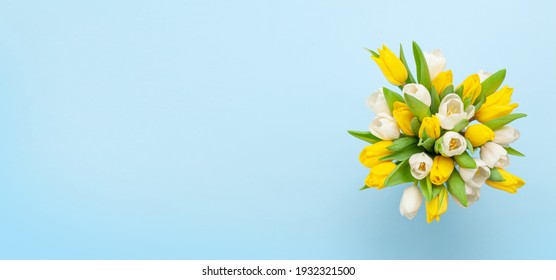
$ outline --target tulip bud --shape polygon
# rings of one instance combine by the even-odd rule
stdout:
[[[495,136],[493,142],[503,146],[507,146],[517,140],[520,136],[520,134],[518,130],[510,126],[505,126],[495,131],[494,132]]]
[[[426,132],[427,137],[434,139],[438,139],[440,136],[441,132],[440,127],[440,123],[439,119],[435,116],[431,116],[433,117],[427,117],[423,118],[423,120],[419,129],[419,138],[423,138],[424,137],[423,132]]]
[[[486,184],[494,188],[502,190],[511,193],[516,193],[518,189],[522,187],[525,183],[525,181],[519,177],[512,174],[508,172],[503,169],[498,169],[498,170],[504,179],[504,181],[498,182],[493,181],[489,180],[486,181]]]
[[[483,124],[473,124],[466,129],[465,136],[471,143],[473,147],[477,147],[482,145],[489,141],[495,140],[494,139],[495,135],[493,131],[487,126]]]
[[[438,74],[432,81],[432,85],[435,89],[438,94],[441,94],[444,90],[447,87],[453,83],[453,75],[451,70],[447,70]]]
[[[440,73],[445,69],[446,64],[446,60],[441,50],[439,49],[435,49],[437,50],[434,50],[430,53],[425,52],[424,57],[428,66],[431,80],[435,78]]]
[[[461,121],[465,119],[469,119],[473,115],[474,111],[474,107],[469,106],[468,111],[464,111],[464,105],[460,97],[456,93],[452,93],[445,96],[441,102],[439,106],[438,112],[436,115],[440,121],[440,125],[443,129],[450,130]]]
[[[480,77],[479,78],[481,83],[486,79],[492,75],[491,73],[487,72],[482,69],[476,74]]]
[[[406,94],[410,95],[415,98],[419,100],[426,105],[429,106],[431,105],[431,97],[429,92],[423,85],[419,84],[408,84],[403,87],[403,93]]]
[[[476,113],[475,116],[477,120],[483,123],[487,122],[494,119],[510,114],[514,109],[518,107],[518,104],[509,104],[511,101],[511,97],[513,92],[513,88],[509,88],[505,85],[503,88],[492,94],[487,97],[485,103],[481,107]]]
[[[493,168],[495,167],[500,168],[506,168],[509,164],[509,159],[506,150],[501,146],[492,142],[488,142],[481,146],[480,153],[480,158],[485,162],[488,167]]]
[[[442,137],[437,140],[435,144],[437,152],[441,154],[446,157],[450,157],[462,154],[467,148],[467,142],[464,137],[460,134],[456,132],[448,131]]]
[[[438,221],[440,220],[440,216],[446,212],[448,207],[448,193],[445,187],[442,187],[442,189],[438,195],[432,199],[431,200],[430,202],[426,202],[427,220],[428,223],[430,223],[434,220]]]
[[[380,163],[374,166],[371,170],[365,181],[366,186],[371,188],[376,187],[377,189],[381,189],[385,187],[384,184],[385,180],[396,167],[396,164],[390,162],[386,162]]]
[[[440,156],[436,156],[433,161],[432,168],[430,172],[430,179],[432,183],[436,185],[440,185],[447,181],[454,169],[454,163],[452,159],[447,157]]]
[[[422,153],[413,154],[409,159],[410,170],[413,177],[416,179],[420,180],[426,177],[429,173],[432,167],[433,161],[426,153],[422,152]]]
[[[402,132],[406,134],[406,135],[413,136],[414,134],[411,128],[411,121],[414,117],[413,113],[410,110],[408,106],[404,103],[396,101],[395,103],[394,101],[394,106],[393,115],[398,125],[402,131]]]
[[[391,116],[383,113],[379,113],[372,121],[370,125],[369,130],[372,134],[379,138],[383,140],[393,140],[399,138],[400,134],[399,128],[395,119]]]
[[[367,98],[367,105],[375,114],[384,113],[390,115],[391,115],[391,113],[383,92],[383,91],[382,87],[376,91],[372,93],[370,97]]]
[[[375,166],[380,163],[385,162],[379,159],[393,152],[387,149],[394,142],[390,141],[381,141],[364,148],[359,157],[360,162],[367,168],[371,168]]]
[[[410,220],[416,216],[419,209],[421,205],[423,197],[419,189],[416,185],[412,185],[404,190],[400,203],[400,211],[401,215],[405,216]]]
[[[460,167],[459,172],[462,178],[466,184],[472,187],[476,188],[480,188],[490,176],[491,174],[490,170],[484,161],[480,159],[474,158],[477,168],[473,169],[466,168]]]
[[[381,70],[388,81],[395,86],[399,86],[404,84],[408,76],[407,70],[400,59],[389,49],[383,45],[383,49],[378,50],[380,56],[370,56],[377,64]]]
[[[467,99],[471,99],[473,101],[470,103],[475,103],[476,100],[479,96],[481,92],[482,88],[480,81],[479,75],[477,74],[472,74],[463,81],[458,87],[458,88],[462,86],[463,86],[463,90],[462,97],[463,100]]]
[[[480,188],[473,187],[465,183],[465,189],[467,200],[467,207],[469,207],[480,199]],[[460,206],[464,208],[467,208],[461,204],[458,199],[455,198],[454,201]]]

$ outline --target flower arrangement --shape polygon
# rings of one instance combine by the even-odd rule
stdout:
[[[376,115],[370,124],[369,131],[347,131],[352,135],[371,144],[360,153],[359,160],[370,171],[361,190],[372,188],[380,189],[406,183],[413,183],[403,191],[400,206],[400,213],[410,219],[414,218],[425,198],[427,222],[438,221],[447,210],[449,193],[458,206],[468,207],[479,200],[481,186],[485,183],[491,187],[514,194],[526,182],[505,170],[509,165],[509,155],[525,156],[508,145],[519,139],[520,132],[507,124],[527,114],[511,112],[519,105],[511,102],[513,89],[502,85],[506,73],[504,69],[492,74],[483,71],[470,75],[459,86],[454,86],[452,70],[445,71],[446,61],[440,49],[424,54],[417,43],[413,42],[413,52],[416,68],[416,80],[410,71],[401,46],[399,57],[385,46],[377,52],[368,49],[373,59],[389,82],[400,89],[402,93],[383,87],[372,93],[366,103]]]

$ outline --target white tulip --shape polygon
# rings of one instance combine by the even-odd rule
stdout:
[[[381,113],[385,113],[389,115],[393,115],[392,114],[386,101],[382,88],[381,88],[371,94],[366,100],[367,106],[376,114]]]
[[[383,113],[378,113],[376,117],[372,121],[370,125],[369,130],[372,134],[383,140],[393,140],[399,138],[400,134],[400,129],[395,119],[391,116],[387,114]]]
[[[480,188],[476,188],[471,186],[467,184],[465,184],[465,188],[467,200],[467,206],[469,207],[480,199]],[[460,206],[465,208],[466,207],[462,205],[457,198],[454,198],[454,201]]]
[[[456,93],[452,93],[445,96],[441,102],[439,106],[438,112],[436,115],[440,121],[440,125],[443,129],[450,130],[461,121],[465,119],[470,119],[474,114],[475,109],[474,106],[469,106],[467,110],[468,111],[464,111],[464,105],[460,97]]]
[[[492,75],[491,73],[487,72],[482,69],[477,73],[480,79],[480,82],[482,82],[486,79]]]
[[[481,146],[480,153],[480,158],[485,162],[488,167],[493,168],[495,167],[500,168],[506,168],[509,164],[509,159],[506,150],[500,145],[493,142],[488,142]]]
[[[431,97],[429,92],[423,85],[419,84],[406,84],[403,88],[403,93],[406,94],[411,95],[411,96],[416,98],[422,102],[426,105],[430,107],[431,103]]]
[[[450,157],[462,154],[467,148],[467,143],[465,137],[460,134],[456,132],[448,131],[442,137],[440,144],[440,152],[443,156]]]
[[[484,184],[491,174],[490,170],[487,165],[484,161],[480,159],[474,158],[477,168],[473,169],[464,168],[460,167],[459,172],[464,182],[472,187],[476,188],[480,188]]]
[[[412,155],[409,159],[410,170],[413,177],[416,179],[420,180],[424,178],[429,174],[432,167],[433,162],[432,158],[427,155],[427,154],[423,152],[421,153],[417,153]]]
[[[520,136],[520,132],[516,129],[510,126],[503,126],[503,127],[499,129],[494,131],[495,135],[493,142],[503,146],[507,146],[517,140]]]
[[[431,80],[435,78],[438,74],[444,71],[446,64],[446,60],[441,50],[440,49],[436,49],[429,53],[424,52],[424,56],[428,66]]]
[[[419,189],[416,185],[412,185],[404,190],[400,203],[400,213],[404,216],[411,220],[416,216],[419,209],[422,203],[423,198],[421,193]]]

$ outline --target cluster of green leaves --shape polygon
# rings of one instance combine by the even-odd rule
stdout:
[[[431,107],[428,106],[415,97],[405,94],[404,96],[383,86],[383,92],[390,111],[393,111],[395,102],[401,102],[406,104],[415,117],[411,120],[411,128],[414,136],[402,134],[400,138],[395,140],[388,148],[392,153],[381,158],[381,160],[390,160],[398,165],[385,180],[386,187],[412,182],[419,185],[424,197],[429,201],[438,195],[442,188],[446,187],[451,195],[458,200],[462,205],[467,206],[467,197],[465,191],[465,184],[456,167],[444,185],[434,185],[430,180],[429,176],[421,180],[416,180],[411,174],[409,162],[411,155],[422,152],[426,153],[432,158],[438,155],[438,149],[441,139],[430,138],[423,130],[423,136],[419,138],[419,129],[424,118],[436,114],[441,101],[445,96],[451,93],[457,93],[462,99],[464,89],[462,85],[455,89],[453,85],[448,86],[439,94],[433,86],[428,66],[422,51],[417,43],[413,42],[413,53],[415,61],[417,78],[415,79],[407,62],[402,46],[400,44],[400,58],[407,70],[408,76],[406,83],[418,83],[424,86],[431,95]],[[475,107],[476,112],[485,102],[487,97],[497,91],[505,79],[506,70],[502,69],[491,75],[481,83],[481,91],[479,96],[472,105],[471,98],[463,99],[464,109],[471,105]],[[467,151],[453,158],[459,167],[472,169],[477,168],[475,162],[471,156],[476,151],[467,139]],[[520,113],[514,113],[490,121],[484,124],[493,130],[495,130],[515,120],[527,116]],[[355,137],[372,144],[383,140],[367,131],[351,131],[347,132]],[[500,181],[504,180],[497,168],[492,168],[489,180]],[[459,132],[469,125],[469,121],[465,119],[456,125],[451,131]],[[505,147],[509,155],[525,156],[520,152],[510,147]],[[443,128],[441,134],[446,132]],[[369,188],[365,186],[361,189]]]

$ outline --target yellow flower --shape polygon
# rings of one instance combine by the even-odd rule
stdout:
[[[433,161],[432,168],[430,172],[430,179],[432,183],[436,185],[440,185],[447,181],[453,171],[454,167],[454,163],[452,159],[448,157],[440,156],[436,156]]]
[[[435,115],[431,117],[425,117],[422,122],[419,131],[419,137],[422,138],[423,136],[423,132],[424,130],[429,138],[437,139],[439,138],[441,133],[440,128],[440,122],[438,118]]]
[[[513,88],[509,88],[505,85],[503,88],[494,93],[487,97],[485,103],[481,107],[475,114],[475,118],[481,122],[487,122],[494,119],[510,114],[519,104],[510,104],[511,98],[513,92]]]
[[[385,161],[381,161],[380,158],[392,153],[393,152],[387,149],[393,142],[388,140],[389,141],[381,141],[369,146],[365,147],[360,154],[359,159],[362,164],[367,168],[371,168]]]
[[[394,101],[394,106],[393,115],[398,125],[405,135],[413,136],[414,134],[411,128],[411,121],[414,117],[413,113],[411,112],[409,108],[406,104],[402,102],[396,101],[395,103]]]
[[[512,174],[508,172],[503,169],[497,169],[505,180],[500,182],[497,182],[489,180],[486,181],[486,184],[494,188],[502,190],[511,193],[516,193],[518,188],[521,188],[525,183],[525,181],[519,177]]]
[[[480,81],[480,77],[476,74],[472,74],[463,81],[458,87],[458,88],[462,86],[463,86],[463,90],[462,99],[463,100],[470,98],[471,98],[473,104],[476,100],[478,98],[480,94],[482,89]]]
[[[440,216],[446,212],[448,207],[448,193],[445,187],[442,187],[442,189],[439,194],[428,202],[426,202],[426,206],[427,222],[430,223],[434,220],[436,219],[437,223],[440,219]]]
[[[383,49],[378,49],[379,53],[379,57],[371,56],[371,57],[377,64],[381,70],[388,81],[393,85],[397,86],[405,84],[408,74],[407,70],[400,59],[389,49],[383,44]]]
[[[437,93],[440,94],[444,91],[445,88],[453,83],[453,75],[451,69],[440,73],[433,79],[432,84],[436,90]]]
[[[390,161],[385,162],[375,165],[371,170],[365,181],[366,186],[371,187],[375,187],[378,189],[384,188],[384,183],[386,179],[390,174],[396,167],[396,164]]]
[[[470,126],[466,130],[465,134],[465,138],[466,138],[470,141],[474,148],[482,145],[489,141],[490,141],[494,140],[495,134],[492,129],[483,124],[474,124]]]

